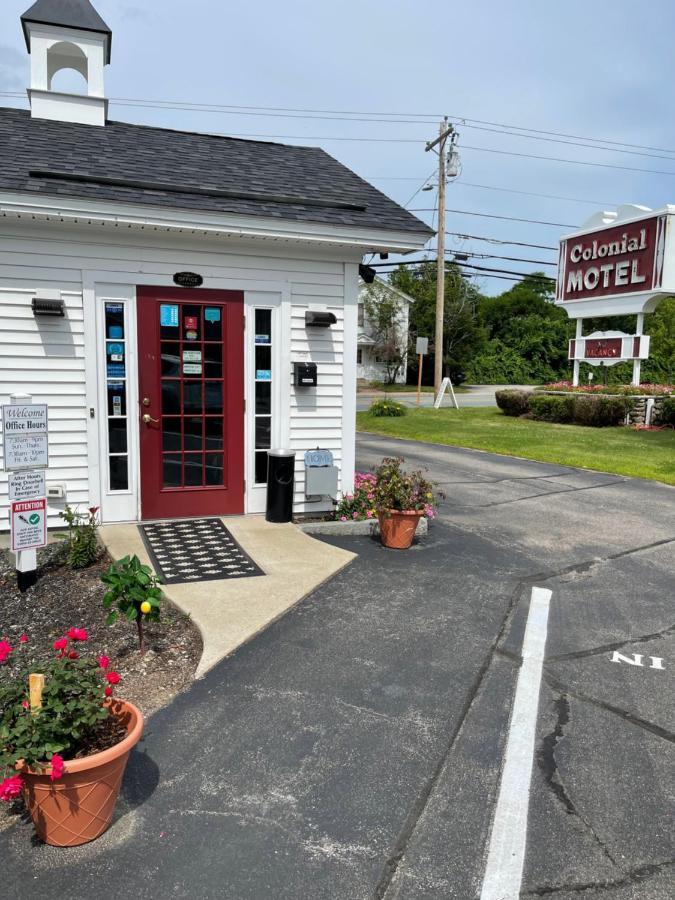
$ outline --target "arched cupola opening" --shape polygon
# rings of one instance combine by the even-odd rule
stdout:
[[[59,41],[51,46],[47,52],[47,64],[48,90],[53,90],[54,75],[64,70],[73,70],[81,75],[88,89],[89,76],[88,72],[89,68],[87,56],[83,50],[74,43],[66,41]]]

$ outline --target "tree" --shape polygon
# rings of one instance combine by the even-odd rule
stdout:
[[[409,347],[409,336],[405,326],[405,310],[406,302],[397,292],[393,291],[385,284],[376,281],[366,286],[362,294],[364,312],[368,327],[368,331],[374,342],[372,349],[376,357],[381,360],[385,368],[385,383],[392,384],[407,359]]]
[[[445,280],[443,358],[445,371],[464,368],[484,342],[483,334],[477,318],[477,308],[482,296],[475,287],[464,280],[457,265],[447,262]],[[415,301],[410,310],[410,331],[412,336],[430,337],[433,344],[435,329],[436,290],[436,261],[428,260],[418,266],[400,267],[391,274],[391,283],[407,294],[413,297]]]

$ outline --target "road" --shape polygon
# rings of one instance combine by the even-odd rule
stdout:
[[[532,386],[506,385],[466,385],[466,391],[456,394],[460,407],[486,407],[495,405],[495,391],[508,387],[515,389],[531,389]],[[384,392],[379,391],[357,393],[357,411],[364,411],[368,409],[372,402],[385,396]],[[387,396],[407,406],[413,407],[417,405],[417,395],[413,388],[410,393],[391,392]],[[434,401],[434,395],[430,393],[421,393],[421,406],[432,406]],[[451,398],[447,392],[443,400],[443,406],[452,406]]]
[[[150,719],[141,750],[132,755],[115,823],[107,834],[91,845],[67,851],[32,844],[30,824],[16,823],[0,834],[4,896],[20,898],[231,898],[235,900],[417,900],[423,898],[480,899],[498,836],[492,826],[497,807],[528,829],[519,887],[502,897],[553,897],[557,900],[665,900],[673,897],[673,707],[675,543],[675,489],[658,484],[466,450],[359,435],[358,458],[363,468],[394,452],[422,466],[447,494],[430,532],[405,553],[386,550],[369,538],[330,539],[360,553],[353,564]],[[521,665],[533,586],[550,591],[541,685],[532,679],[531,656]],[[516,684],[533,721],[533,745],[518,740],[523,725],[510,719]],[[519,793],[501,785],[501,773],[514,748],[522,752]],[[506,828],[507,841],[519,830]]]

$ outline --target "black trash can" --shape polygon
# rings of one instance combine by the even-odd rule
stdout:
[[[275,523],[283,523],[292,521],[294,485],[295,451],[284,449],[268,450],[268,471],[266,505],[266,520]]]

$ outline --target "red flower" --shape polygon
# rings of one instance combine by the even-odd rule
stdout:
[[[12,648],[8,642],[4,639],[0,641],[0,664],[5,663],[12,652]]]
[[[72,627],[67,633],[67,636],[70,640],[75,642],[80,641],[86,641],[88,638],[87,631],[84,629]]]
[[[20,796],[23,786],[23,781],[21,776],[16,775],[4,779],[0,785],[0,801],[9,802]]]
[[[70,659],[74,660],[79,658],[79,654],[75,651],[73,650],[67,655]]]
[[[64,772],[64,759],[58,754],[53,754],[51,758],[51,763],[52,771],[50,777],[52,781],[60,779]]]
[[[106,686],[104,692],[106,697],[111,697],[113,694],[113,688],[110,686]]]
[[[106,679],[110,685],[114,685],[118,684],[121,680],[120,675],[116,672],[108,672],[106,675]]]
[[[104,655],[100,655],[98,659],[99,666],[103,669],[108,669],[110,662],[109,657]]]
[[[92,516],[94,515],[98,512],[99,508],[100,507],[91,507],[90,506],[89,511]]]
[[[28,700],[24,700],[23,702],[22,700],[22,707],[27,710],[30,708],[30,705]]]
[[[25,633],[21,635],[20,640],[21,643],[24,643],[28,641],[28,638],[26,634]]]
[[[58,650],[63,652],[67,647],[68,643],[68,639],[66,637],[62,637],[53,643],[53,649]]]

